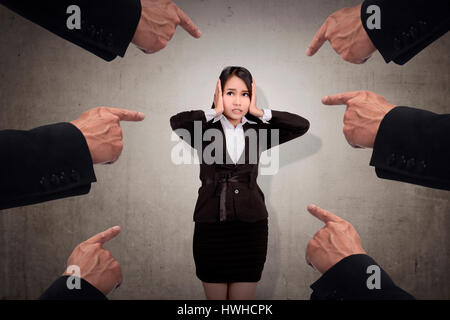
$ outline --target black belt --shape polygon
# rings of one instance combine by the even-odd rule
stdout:
[[[220,195],[220,205],[219,209],[220,215],[220,221],[227,221],[226,201],[227,189],[229,183],[245,182],[249,183],[250,188],[253,184],[252,174],[238,175],[234,175],[229,173],[217,176],[215,180],[207,178],[206,180],[202,180],[204,184],[216,184],[216,195]]]

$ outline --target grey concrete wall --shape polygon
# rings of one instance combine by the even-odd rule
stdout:
[[[305,48],[326,17],[340,7],[356,5],[359,1],[305,1],[294,0],[260,1],[186,0],[177,2],[199,26],[205,36],[196,41],[180,28],[165,50],[153,55],[145,55],[131,45],[124,58],[108,63],[36,26],[0,6],[0,128],[28,129],[50,123],[74,120],[85,110],[101,105],[130,108],[145,112],[147,117],[143,123],[123,123],[125,148],[119,162],[109,166],[94,166],[98,180],[88,195],[3,211],[0,215],[0,299],[34,299],[64,271],[66,261],[75,246],[92,235],[114,225],[121,225],[123,232],[106,246],[123,266],[124,280],[122,287],[110,296],[115,299],[204,299],[202,285],[196,277],[192,254],[193,212],[199,183],[197,165],[176,166],[171,161],[171,150],[177,143],[171,141],[170,116],[182,110],[206,108],[211,104],[217,77],[225,65],[245,65],[253,74],[257,82],[260,106],[295,112],[310,120],[311,128],[308,135],[280,147],[280,170],[275,176],[260,176],[258,181],[266,196],[269,213],[269,247],[266,265],[255,297],[262,299],[308,299],[311,291],[308,286],[320,276],[304,262],[305,246],[322,224],[307,213],[306,206],[313,202],[349,220],[358,231],[367,252],[377,260],[399,285],[419,298],[450,299],[450,193],[376,178],[373,168],[368,166],[371,150],[354,150],[347,145],[342,133],[343,107],[324,107],[319,101],[323,95],[354,90],[367,89],[381,94],[394,104],[420,107],[440,113],[449,113],[450,79],[450,35],[444,36],[403,67],[385,63],[378,53],[363,66],[351,65],[341,60],[327,43],[313,59],[304,55]]]

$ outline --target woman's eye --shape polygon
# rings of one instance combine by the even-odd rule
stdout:
[[[243,96],[245,97],[249,97],[249,93],[244,93]]]
[[[233,92],[229,91],[231,92],[227,92],[227,95],[232,96],[233,94]]]

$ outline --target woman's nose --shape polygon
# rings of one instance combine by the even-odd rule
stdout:
[[[234,102],[234,103],[236,106],[240,106],[240,97],[238,96],[236,96]]]

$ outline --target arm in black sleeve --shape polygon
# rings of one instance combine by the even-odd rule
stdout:
[[[39,300],[108,300],[105,295],[92,285],[88,282],[81,278],[80,281],[80,289],[72,288],[74,289],[69,289],[67,285],[67,280],[70,276],[62,276],[53,283],[39,298]]]
[[[39,127],[28,131],[10,130],[0,131],[0,147],[2,151],[0,159],[0,210],[14,207],[21,206],[72,196],[88,193],[92,182],[96,181],[90,152],[84,136],[79,129],[69,123],[60,123]]]
[[[267,145],[268,149],[284,143],[301,136],[305,134],[309,129],[310,124],[308,120],[296,114],[280,111],[272,110],[272,117],[269,123],[264,123],[259,126],[263,129],[268,129],[267,139],[268,141]],[[259,119],[257,121],[261,122]]]
[[[33,22],[63,38],[79,46],[108,61],[112,60],[118,55],[123,57],[135,33],[141,14],[141,7],[140,0],[40,0],[36,1],[24,0],[0,0],[0,3]],[[67,13],[67,8],[71,5],[76,5],[80,7],[81,13],[81,29],[68,30],[67,26],[67,19],[72,15]]]
[[[206,122],[205,112],[202,110],[195,110],[191,111],[187,111],[179,113],[175,115],[170,118],[170,124],[173,131],[182,139],[187,143],[193,147],[199,150],[201,148],[201,144],[203,133],[205,128]],[[201,143],[198,147],[195,143],[197,141]],[[188,133],[190,137],[186,137],[186,133]],[[200,140],[198,136],[196,140],[196,135],[200,135]],[[186,138],[189,138],[189,141],[186,141]]]
[[[311,296],[311,300],[407,300],[414,299],[414,297],[395,285],[395,284],[389,276],[370,256],[362,254],[356,254],[344,258],[324,273],[320,279],[310,286],[313,291]],[[367,284],[369,277],[376,276],[376,271],[368,270],[368,266],[375,266],[379,271],[380,280],[378,290],[376,287],[370,290]],[[372,284],[374,282],[368,281]]]
[[[362,24],[371,40],[383,57],[387,63],[393,60],[397,64],[403,65],[426,47],[443,35],[450,29],[450,1],[446,0],[435,0],[431,1],[423,0],[365,0],[361,9],[361,16]],[[368,29],[367,21],[372,14],[367,12],[367,8],[372,5],[380,7],[381,23],[380,29]]]
[[[450,114],[439,115],[428,111],[406,107],[396,107],[386,114],[381,123],[376,137],[370,165],[375,167],[377,176],[381,178],[396,180],[421,185],[428,187],[450,190]]]

